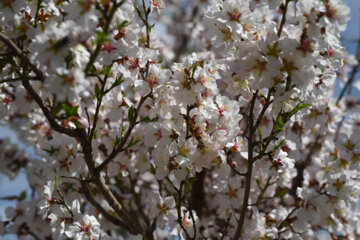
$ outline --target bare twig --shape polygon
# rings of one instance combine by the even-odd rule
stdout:
[[[2,83],[17,82],[20,81],[24,79],[23,77],[17,77],[15,78],[1,79],[0,81],[0,85]],[[27,76],[28,81],[29,80],[36,81],[41,81],[35,77],[33,77]]]
[[[291,0],[286,0],[285,5],[283,9],[282,19],[281,20],[280,26],[278,32],[278,37],[280,37],[283,29],[283,27],[286,21],[286,15],[288,7],[288,5]]]
[[[254,123],[254,117],[253,113],[256,100],[258,93],[258,89],[253,95],[250,105],[249,122],[248,148],[248,168],[246,174],[246,182],[243,200],[241,212],[236,231],[234,235],[233,239],[239,239],[241,234],[244,223],[246,212],[248,205],[249,197],[250,193],[251,181],[253,166],[254,161],[253,158],[253,152],[254,144],[253,146],[254,129],[253,131]]]
[[[182,222],[183,221],[182,218],[181,209],[182,195],[184,183],[186,183],[183,181],[185,180],[181,181],[178,193],[177,211],[178,217],[178,223],[184,232],[185,232],[187,239],[192,239],[190,235],[184,226]]]
[[[360,64],[358,63],[357,65],[353,67],[348,80],[342,90],[338,98],[336,103],[339,104],[339,103],[343,97],[346,91],[352,84],[355,78],[356,73],[358,72],[360,68]],[[360,56],[360,37],[357,41],[356,59],[359,60]]]

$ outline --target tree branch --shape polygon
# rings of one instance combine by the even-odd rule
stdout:
[[[256,100],[258,93],[258,89],[253,95],[250,105],[249,122],[248,148],[248,168],[246,174],[246,182],[244,194],[243,201],[240,218],[239,217],[237,228],[235,233],[233,239],[239,239],[241,234],[244,223],[246,212],[248,205],[249,198],[251,185],[251,181],[253,166],[254,161],[253,158],[253,152],[254,144],[253,146],[254,128],[253,130],[254,124],[254,117],[253,113]]]
[[[115,146],[113,150],[105,160],[99,166],[95,168],[95,172],[99,173],[100,172],[107,166],[107,164],[111,162],[116,156],[116,155],[124,150],[124,147],[127,141],[130,136],[133,129],[136,125],[137,123],[137,119],[141,108],[146,99],[153,93],[151,92],[144,96],[140,99],[140,100],[137,108],[134,114],[133,120],[130,124],[128,129],[121,141],[117,147]]]
[[[44,81],[45,77],[43,73],[33,64],[32,64],[30,60],[16,44],[9,38],[4,34],[0,32],[0,40],[9,48],[14,51],[16,56],[19,57],[21,61],[23,66],[30,69],[35,73],[37,77],[40,81]]]
[[[102,215],[109,221],[116,225],[121,227],[125,229],[129,229],[128,225],[117,218],[113,216],[104,209],[101,205],[101,204],[96,201],[91,194],[87,186],[86,187],[86,182],[82,180],[80,180],[81,186],[87,200],[98,210],[99,210]]]
[[[0,84],[5,83],[13,82],[17,82],[22,80],[25,78],[21,77],[15,77],[17,78],[12,78],[4,79],[0,80]],[[41,81],[36,77],[31,77],[27,76],[27,80],[37,81]]]
[[[288,5],[291,0],[286,0],[285,5],[283,9],[283,12],[281,21],[278,33],[278,35],[277,33],[278,37],[280,37],[283,29],[283,27],[286,21],[286,17],[288,6]]]
[[[106,17],[106,24],[103,30],[103,31],[107,36],[109,29],[109,28],[115,13],[118,8],[122,6],[121,5],[125,3],[125,0],[122,0],[120,3],[116,4],[115,5],[116,1],[113,1],[114,5],[111,10],[109,16],[104,16],[105,19]],[[84,72],[86,77],[87,76],[89,75],[89,72],[92,66],[100,52],[101,51],[102,43],[98,43],[95,50],[91,55],[89,61],[86,66]]]

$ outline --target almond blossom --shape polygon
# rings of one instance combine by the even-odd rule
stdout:
[[[15,133],[27,148],[0,134],[0,173],[13,180],[20,174],[25,175],[30,189],[17,195],[0,196],[0,200],[14,201],[0,221],[0,237],[12,234],[21,239],[270,239],[317,239],[324,230],[334,238],[358,239],[360,216],[357,206],[360,190],[359,100],[356,92],[360,82],[357,77],[359,56],[347,52],[340,37],[350,18],[350,8],[342,0],[228,0],[192,1],[134,0],[34,1],[4,0],[0,4],[0,124]]]

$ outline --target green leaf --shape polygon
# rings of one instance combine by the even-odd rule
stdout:
[[[263,143],[263,138],[262,133],[260,128],[257,129],[257,130],[259,137],[260,144],[262,141]]]
[[[93,135],[93,139],[97,139],[97,130],[95,130]]]
[[[274,128],[274,134],[277,134],[281,132],[285,125],[285,124],[282,119],[281,112],[280,112],[277,117],[275,122],[274,125],[273,130]]]
[[[121,138],[123,138],[125,134],[126,127],[124,126],[122,126],[121,129]]]
[[[114,144],[116,146],[120,143],[121,139],[117,136],[116,136]]]
[[[97,70],[95,66],[93,64],[90,68],[90,72],[95,75],[97,75]]]
[[[65,58],[66,66],[67,69],[72,69],[70,68],[74,66],[74,61],[73,63],[74,57],[74,56],[72,52],[70,51],[69,51]]]
[[[138,15],[142,20],[142,17],[143,19],[142,14],[140,10],[138,5],[137,4],[135,8]]]
[[[95,96],[98,101],[100,101],[101,97],[101,92],[99,87],[98,84],[95,84]]]
[[[154,24],[150,25],[148,29],[148,33],[150,33],[155,26],[155,22]]]
[[[192,76],[191,77],[193,78],[196,70],[198,66],[198,63],[197,62],[193,64],[192,71]]]
[[[55,186],[58,190],[59,187],[58,180],[58,176],[59,175],[55,174]]]
[[[257,130],[259,138],[259,141],[258,146],[261,152],[262,147],[263,139],[262,133],[260,128],[257,129]]]
[[[281,197],[282,198],[287,192],[286,188],[277,188],[276,191],[275,196],[277,197]]]
[[[128,22],[129,21],[125,20],[116,27],[120,29],[121,29],[128,25]]]
[[[140,142],[141,139],[136,139],[135,141],[133,137],[132,137],[127,147],[128,148],[129,148],[133,146],[139,142]]]
[[[26,191],[22,191],[17,200],[20,201],[24,200],[25,198],[26,200],[26,194],[27,196]]]
[[[192,184],[190,182],[186,182],[185,184],[184,191],[185,189],[185,193],[186,195],[190,193]]]
[[[152,119],[151,120],[149,116],[147,116],[143,118],[142,117],[141,122],[147,122],[145,123],[152,122],[156,122],[158,119],[158,117],[156,117]]]
[[[107,66],[100,72],[106,76],[109,76],[110,72],[111,72],[112,64]]]
[[[76,115],[78,110],[79,106],[71,106],[73,105],[63,103],[62,106],[62,108],[65,112],[68,117],[71,117]]]
[[[156,168],[154,164],[152,163],[150,163],[151,170],[150,170],[152,174],[154,174],[155,176],[156,172]]]
[[[196,181],[197,181],[197,180],[196,176],[195,176],[188,178],[188,181],[192,183]]]
[[[279,144],[276,144],[272,152],[275,153],[284,143],[285,145],[286,140],[287,139],[282,139]]]
[[[287,114],[289,114],[288,119],[290,119],[293,115],[307,107],[311,106],[311,104],[303,103],[299,103],[299,104],[295,106],[296,107]]]
[[[130,107],[128,111],[128,119],[131,124],[134,120],[134,116],[136,111],[135,108],[131,107]]]
[[[103,32],[99,31],[96,32],[95,42],[97,45],[102,44],[107,41],[108,41],[107,36],[107,34]]]
[[[42,150],[46,152],[51,156],[56,152],[60,150],[55,148],[54,148],[52,144],[50,148],[51,149],[47,149],[43,148]]]
[[[261,188],[260,180],[257,178],[255,180],[259,188]]]
[[[108,88],[107,92],[120,85],[125,81],[122,79],[122,74],[117,78],[116,79],[109,89]]]

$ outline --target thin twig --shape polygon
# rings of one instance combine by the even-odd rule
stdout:
[[[249,122],[248,148],[248,168],[246,174],[246,182],[243,200],[242,207],[240,215],[240,217],[238,220],[238,224],[233,239],[239,239],[241,235],[242,230],[244,223],[247,208],[250,194],[251,182],[252,172],[254,160],[253,162],[253,147],[254,149],[253,140],[254,132],[253,128],[254,126],[254,108],[256,100],[258,93],[258,89],[253,95],[250,105]]]
[[[97,102],[96,107],[93,124],[91,129],[89,133],[89,140],[91,141],[94,136],[95,131],[96,129],[98,118],[98,116],[102,102],[104,94],[106,82],[107,82],[108,75],[107,74],[102,82],[101,80],[101,85],[100,96],[97,96]]]
[[[283,27],[286,21],[286,15],[288,7],[288,5],[291,0],[286,0],[284,8],[283,7],[283,12],[281,21],[278,33],[278,35],[277,33],[278,37],[280,37],[283,29]]]
[[[184,181],[185,180],[181,181],[180,186],[178,193],[178,197],[177,210],[178,218],[178,222],[183,231],[185,232],[187,239],[191,239],[191,237],[190,235],[184,226],[182,222],[181,206],[182,198],[182,194],[184,182]]]
[[[13,82],[17,82],[23,80],[23,77],[18,77],[14,78],[4,79],[0,80],[0,84],[4,83]],[[28,81],[29,80],[36,81],[41,81],[35,77],[33,77],[27,76]]]
[[[336,103],[339,104],[339,103],[343,97],[347,89],[350,87],[354,80],[357,72],[358,72],[360,68],[360,64],[358,63],[357,65],[353,67],[349,78],[347,82],[343,88],[338,98],[337,99]],[[360,59],[360,36],[357,42],[356,58],[359,62]]]

